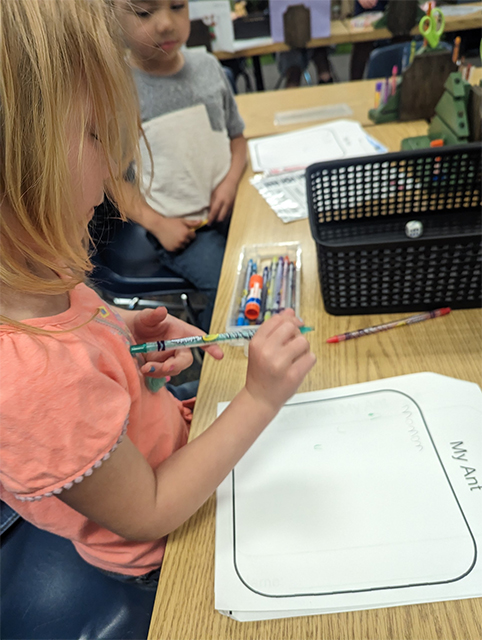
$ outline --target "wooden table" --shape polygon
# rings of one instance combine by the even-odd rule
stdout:
[[[352,115],[338,117],[333,119],[346,118],[358,121],[363,125],[372,125],[373,123],[368,117],[368,110],[374,106],[375,86],[377,80],[367,80],[297,88],[288,90],[241,94],[236,96],[236,100],[240,114],[246,124],[245,137],[252,138],[295,130],[324,123],[316,120],[287,125],[275,125],[275,114],[281,112],[340,104],[347,104],[353,111]]]
[[[391,32],[386,29],[376,29],[371,25],[361,28],[355,28],[349,19],[331,21],[331,31],[329,37],[310,39],[305,48],[313,48],[337,44],[388,39],[392,38]],[[264,45],[242,47],[233,52],[218,51],[213,54],[221,60],[242,57],[260,56],[291,49],[283,42],[271,42]],[[445,32],[462,31],[477,28],[482,25],[482,2],[478,3],[470,3],[465,6],[470,7],[478,6],[480,11],[458,16],[447,16],[445,22]],[[411,35],[419,35],[418,23],[411,31]],[[466,5],[457,5],[461,8]]]
[[[390,320],[401,315],[359,316],[331,316],[324,312],[317,273],[315,247],[306,220],[284,225],[249,183],[252,172],[248,168],[242,180],[235,206],[213,318],[212,331],[225,330],[227,312],[234,286],[237,261],[242,244],[298,240],[302,246],[301,316],[307,324],[316,326],[309,339],[319,361],[300,387],[299,392],[329,388],[417,372],[430,371],[482,384],[482,310],[458,310],[445,318],[336,345],[328,345],[324,341],[328,336]],[[190,520],[170,535],[153,613],[149,640],[401,640],[481,640],[482,599],[474,599],[258,622],[239,623],[216,612],[214,608],[214,567],[215,495]],[[197,436],[214,421],[218,402],[231,400],[244,384],[247,362],[242,349],[226,347],[224,360],[218,363],[206,356],[202,372],[198,398],[191,430],[191,438]],[[369,131],[392,151],[399,150],[401,138],[424,133],[426,123],[396,123],[373,126]]]
[[[282,91],[273,91],[243,94],[236,96],[236,100],[240,114],[246,125],[244,133],[245,137],[252,138],[280,133],[321,124],[329,120],[318,120],[287,125],[275,125],[275,114],[293,110],[340,104],[346,104],[353,110],[352,115],[342,117],[360,122],[364,126],[373,126],[373,122],[368,117],[368,110],[374,106],[375,85],[378,80],[363,80],[321,86],[303,87]],[[472,84],[478,84],[482,77],[482,66],[474,69],[471,80]]]
[[[465,15],[453,16],[449,15],[445,16],[445,24],[444,31],[448,32],[463,31],[482,27],[482,3],[470,3],[466,5],[458,5],[461,9],[465,6],[468,8],[478,7],[479,11],[468,13]],[[350,42],[372,41],[377,40],[391,39],[393,34],[387,29],[376,29],[371,25],[361,28],[355,28],[352,24],[351,19],[343,20],[346,29],[350,37]],[[419,26],[417,23],[410,32],[412,36],[420,35]],[[443,12],[444,6],[439,8]]]
[[[263,45],[253,46],[248,46],[245,48],[239,48],[234,52],[228,52],[222,51],[214,52],[214,54],[219,60],[241,57],[248,57],[264,55],[284,51],[289,51],[290,47],[283,42],[273,42],[272,40],[268,43]],[[348,27],[347,21],[341,20],[333,20],[331,24],[330,36],[323,38],[310,39],[305,47],[310,48],[314,48],[322,46],[329,46],[349,42],[350,33]],[[243,41],[237,41],[238,44]]]

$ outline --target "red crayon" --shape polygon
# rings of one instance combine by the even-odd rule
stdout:
[[[451,309],[449,307],[423,313],[387,323],[334,336],[326,340],[327,343],[336,343],[383,331],[390,329],[417,323],[426,320],[443,316],[450,313]]]

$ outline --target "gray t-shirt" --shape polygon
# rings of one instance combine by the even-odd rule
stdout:
[[[238,112],[235,100],[223,70],[215,57],[208,53],[188,50],[184,52],[185,64],[179,72],[171,76],[157,76],[133,69],[134,77],[138,91],[144,133],[149,143],[153,158],[152,167],[147,149],[141,140],[144,194],[151,207],[166,216],[186,216],[201,217],[206,215],[212,191],[226,175],[231,164],[230,139],[242,135],[244,124]]]
[[[156,76],[134,68],[133,72],[139,96],[142,123],[148,121],[159,116],[200,104],[204,104],[207,109],[212,129],[218,131],[227,130],[229,138],[233,138],[242,134],[244,129],[244,123],[239,114],[233,94],[222,67],[213,55],[205,52],[185,50],[183,54],[185,59],[185,64],[179,72],[171,76]]]

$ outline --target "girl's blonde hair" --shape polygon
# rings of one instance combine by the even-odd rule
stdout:
[[[74,117],[82,140],[91,108],[95,130],[105,153],[109,167],[109,194],[121,211],[125,205],[120,187],[127,167],[133,159],[139,167],[138,142],[141,129],[136,92],[124,55],[111,5],[103,0],[0,0],[0,208],[13,212],[14,222],[2,213],[0,217],[0,249],[1,253],[0,282],[19,292],[50,294],[64,293],[85,279],[85,273],[91,269],[87,244],[87,222],[80,223],[72,201],[71,180],[67,165],[68,143],[65,133],[67,122]],[[41,276],[50,268],[62,277],[54,280]]]

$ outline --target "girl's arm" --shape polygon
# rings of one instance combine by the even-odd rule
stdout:
[[[156,470],[152,469],[129,439],[124,440],[108,460],[81,483],[58,495],[61,500],[90,519],[125,538],[135,540],[155,540],[176,529],[202,505],[231,470],[297,388],[317,359],[310,351],[308,343],[298,330],[299,322],[292,313],[286,312],[263,324],[251,342],[246,385],[226,409],[204,433],[166,459]]]

